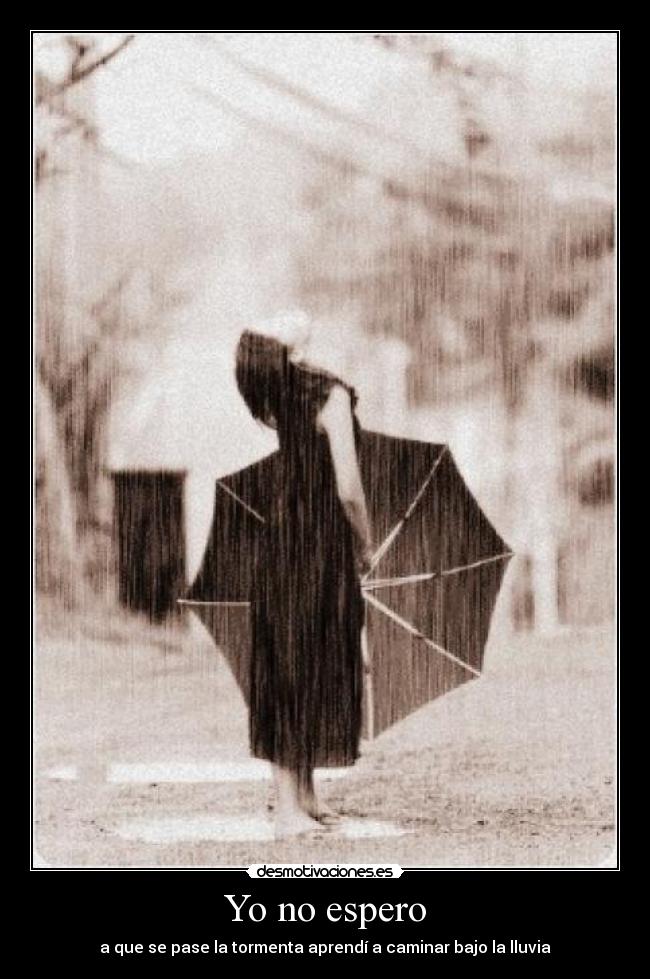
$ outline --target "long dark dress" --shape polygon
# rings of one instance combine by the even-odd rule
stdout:
[[[328,372],[291,364],[278,427],[281,463],[279,484],[273,488],[275,504],[267,521],[265,556],[257,570],[252,606],[253,642],[251,672],[250,733],[252,755],[292,768],[352,765],[358,757],[361,725],[362,687],[361,632],[364,608],[354,557],[352,532],[338,497],[327,434],[316,429],[316,418],[334,384],[341,384],[350,392],[352,409],[358,401],[355,390]],[[353,409],[356,440],[360,427]]]

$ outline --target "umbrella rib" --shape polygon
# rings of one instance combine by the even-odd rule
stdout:
[[[460,658],[455,656],[443,647],[437,644],[415,627],[377,599],[373,595],[366,593],[364,596],[367,601],[381,611],[398,624],[404,628],[415,637],[424,641],[428,646],[454,663],[460,666],[478,678],[482,673]]]
[[[373,579],[363,582],[362,588],[370,590],[383,587],[389,587],[420,582],[434,578],[448,576],[481,567],[485,565],[506,559],[513,556],[513,552],[508,551],[491,557],[479,560],[473,563],[438,572],[425,572],[383,579]]]
[[[384,587],[388,587],[414,583],[431,579],[438,576],[439,572],[424,572],[410,575],[381,579],[375,579],[362,582],[362,590],[373,590]]]
[[[220,606],[224,605],[235,606],[248,606],[252,603],[248,601],[206,601],[183,599],[177,599],[177,604],[204,606]]]
[[[370,568],[362,580],[366,581],[367,577],[374,569],[391,545],[396,536],[398,535],[405,523],[410,517],[434,475],[445,454],[448,450],[448,446],[444,445],[432,468],[403,516],[393,528],[379,547],[373,556]]]
[[[266,523],[265,518],[222,482],[220,480],[216,480],[216,485],[218,486],[239,503],[248,511],[263,523]]]
[[[448,576],[462,572],[475,569],[491,563],[507,559],[513,556],[513,552],[508,551],[488,558],[484,558],[470,564],[446,570],[440,572],[440,576]]]

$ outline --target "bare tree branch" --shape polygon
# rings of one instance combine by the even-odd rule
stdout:
[[[48,154],[46,150],[42,149],[36,152],[34,173],[35,177],[35,182],[38,186],[46,179],[58,176],[62,176],[67,174],[71,171],[50,165],[48,159]]]
[[[446,160],[434,160],[433,155],[404,134],[397,134],[365,119],[359,115],[321,98],[303,87],[295,85],[287,79],[247,60],[229,50],[226,46],[213,37],[193,33],[192,37],[210,46],[227,63],[235,65],[238,69],[262,84],[290,98],[309,109],[334,120],[351,126],[382,142],[394,144],[403,150],[405,145],[414,151],[427,162],[435,162],[447,166]]]
[[[202,86],[194,85],[188,85],[189,89],[206,102],[237,119],[253,130],[263,139],[262,130],[276,140],[312,157],[320,163],[325,162],[337,170],[357,175],[366,172],[354,161],[341,155],[329,151],[308,140],[286,128],[256,116],[237,106],[222,95]]]
[[[48,86],[46,91],[42,90],[37,93],[36,104],[40,104],[62,93],[74,85],[79,83],[112,60],[134,40],[135,35],[129,35],[108,52],[81,69],[73,66],[67,78],[57,85]]]

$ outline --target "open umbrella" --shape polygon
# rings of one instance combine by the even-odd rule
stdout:
[[[362,430],[359,451],[360,469],[375,539],[382,542],[362,583],[366,606],[366,637],[370,665],[366,703],[365,732],[371,738],[431,700],[480,674],[492,614],[510,552],[466,486],[447,446]],[[249,614],[254,567],[264,547],[265,510],[276,480],[280,478],[277,452],[217,482],[212,528],[200,570],[183,602],[195,611],[225,655],[248,703],[251,644]]]

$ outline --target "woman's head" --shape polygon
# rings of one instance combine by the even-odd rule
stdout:
[[[283,392],[289,367],[289,348],[277,340],[248,330],[241,335],[238,345],[236,357],[236,378],[239,390],[253,416],[271,427],[276,427]]]
[[[277,427],[286,394],[291,361],[299,358],[309,340],[311,329],[309,318],[300,311],[282,313],[246,331],[240,337],[236,355],[236,378],[239,389],[249,409],[255,418],[272,427]]]

